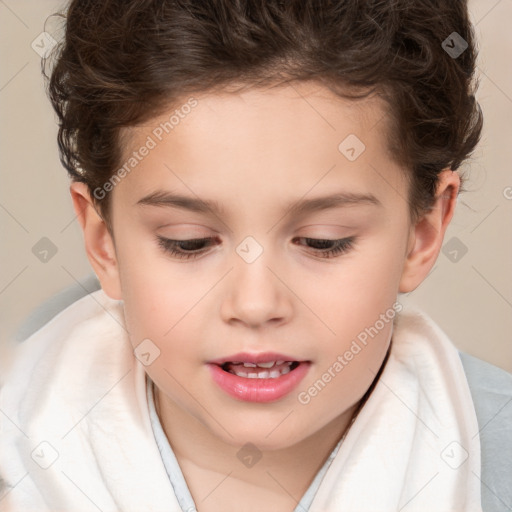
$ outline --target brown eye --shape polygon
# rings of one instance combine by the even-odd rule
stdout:
[[[160,236],[157,237],[159,246],[167,253],[168,253],[175,257],[180,258],[187,259],[195,257],[205,252],[205,248],[210,246],[210,241],[215,240],[212,238],[201,238],[185,240],[176,240],[170,239]]]
[[[295,240],[303,240],[313,249],[318,252],[320,257],[329,258],[346,253],[352,248],[356,237],[351,237],[340,239],[331,240],[329,239],[318,239],[303,237],[299,237]]]

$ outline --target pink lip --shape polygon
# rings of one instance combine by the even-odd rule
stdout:
[[[277,378],[254,379],[241,377],[223,370],[220,365],[212,362],[207,364],[209,368],[214,382],[224,391],[232,397],[242,401],[263,403],[279,400],[291,392],[305,376],[308,371],[311,363],[303,360],[297,367],[288,373]],[[277,359],[287,361],[294,360],[289,358],[279,356],[271,359],[255,361],[256,360],[233,359],[234,361],[253,362],[269,362]]]
[[[250,354],[252,353],[244,352],[213,360],[207,362],[213,364],[221,365],[227,362],[244,362],[263,363],[280,360],[285,361],[298,361],[297,357],[272,352],[256,353]]]

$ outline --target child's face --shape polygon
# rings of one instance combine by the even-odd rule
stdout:
[[[254,443],[261,448],[287,447],[310,436],[346,413],[363,395],[374,378],[389,347],[394,309],[408,251],[411,247],[411,229],[408,213],[408,187],[400,169],[392,162],[386,150],[384,136],[386,123],[381,105],[375,101],[356,104],[339,99],[320,86],[302,85],[264,91],[249,90],[239,95],[197,95],[197,106],[178,110],[168,134],[160,124],[167,122],[175,109],[137,129],[131,129],[126,162],[135,150],[140,160],[112,191],[112,216],[120,285],[128,329],[134,347],[147,339],[145,347],[154,361],[145,368],[161,393],[184,418],[195,418],[212,434],[230,444]],[[259,380],[232,376],[225,390],[216,380],[223,370],[208,363],[214,360],[232,360],[239,354],[278,353],[303,364],[258,393]],[[143,198],[159,191],[217,203],[219,211],[194,211],[186,208],[137,204]],[[177,240],[211,237],[210,244],[197,245],[201,255],[184,260],[164,251],[156,236]],[[336,194],[370,195],[375,199],[341,203],[335,206],[290,213],[290,205]],[[352,246],[331,258],[322,257],[321,246],[305,239],[352,239]],[[352,342],[373,327],[365,345],[358,340],[359,352]],[[354,135],[366,146],[362,151]],[[352,137],[339,149],[340,144],[353,133]],[[326,243],[324,252],[336,245]]]

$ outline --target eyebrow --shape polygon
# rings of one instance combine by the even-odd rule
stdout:
[[[308,199],[303,199],[289,204],[284,209],[293,215],[298,215],[335,208],[362,205],[370,205],[382,207],[381,201],[372,194],[367,194],[348,192],[340,192],[326,196]],[[198,213],[207,213],[212,212],[217,215],[221,216],[225,214],[224,208],[215,200],[208,200],[181,195],[166,191],[155,191],[137,201],[136,205],[179,208]]]

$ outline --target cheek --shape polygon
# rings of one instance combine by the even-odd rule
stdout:
[[[198,293],[193,293],[193,290],[186,291],[177,286],[166,286],[160,283],[141,282],[139,286],[132,281],[132,287],[128,296],[124,301],[125,318],[133,343],[138,339],[150,338],[160,345],[162,350],[166,350],[173,339],[184,335],[184,327],[190,329],[190,322],[196,318],[192,306],[198,301]]]
[[[171,265],[165,257],[158,254],[158,247],[154,247],[150,242],[146,241],[137,247],[119,244],[119,272],[122,286],[125,318],[132,342],[135,346],[144,338],[160,340],[159,344],[166,343],[178,330],[181,324],[187,324],[187,311],[200,297],[204,284],[192,282],[190,276],[185,276],[179,265]]]
[[[384,359],[388,347],[388,343],[392,322],[372,338],[368,337],[366,344],[355,339],[330,355],[325,364],[319,364],[317,371],[311,380],[303,385],[297,395],[298,407],[305,411],[308,417],[316,422],[318,428],[336,419],[340,413],[347,410],[361,400],[374,380]]]
[[[331,331],[325,329],[325,334],[317,339],[322,348],[318,350],[318,362],[315,377],[325,399],[339,402],[341,396],[345,396],[349,399],[361,397],[372,381],[382,362],[389,344],[393,322],[396,312],[393,306],[397,299],[397,291],[403,259],[403,255],[400,243],[392,243],[389,238],[371,241],[374,247],[364,246],[358,254],[333,267],[333,271],[318,282],[318,275],[315,279],[316,285],[310,284],[308,301]],[[307,288],[303,287],[302,292],[307,294]],[[311,390],[313,394],[319,391],[315,388]],[[308,385],[316,385],[312,380]],[[345,393],[348,388],[352,393]]]
[[[365,322],[361,325],[365,325],[369,322],[373,323],[378,315],[391,306],[396,300],[404,262],[405,240],[401,232],[396,231],[377,237],[372,243],[372,248],[368,250],[358,263],[354,273],[353,279],[350,284],[355,294],[354,299],[359,310],[364,311],[365,307],[370,316],[365,315]]]
[[[323,303],[317,305],[322,317],[335,334],[326,331],[325,335],[318,338],[316,368],[309,381],[304,383],[297,398],[301,406],[305,406],[309,415],[322,417],[324,421],[329,421],[342,411],[348,409],[362,397],[374,379],[382,363],[389,345],[394,319],[397,313],[393,307],[396,301],[396,286],[397,270],[387,261],[381,259],[365,272],[365,265],[360,269],[362,276],[354,265],[346,275],[340,275],[338,283],[326,282],[329,299],[324,299]]]
[[[296,294],[334,331],[345,339],[349,336],[356,336],[362,329],[375,323],[379,316],[392,306],[396,299],[404,259],[400,243],[393,243],[392,238],[388,237],[375,237],[360,245],[354,253],[340,259],[339,263],[329,266],[327,271],[313,272],[294,280]],[[326,329],[326,338],[333,337]]]

